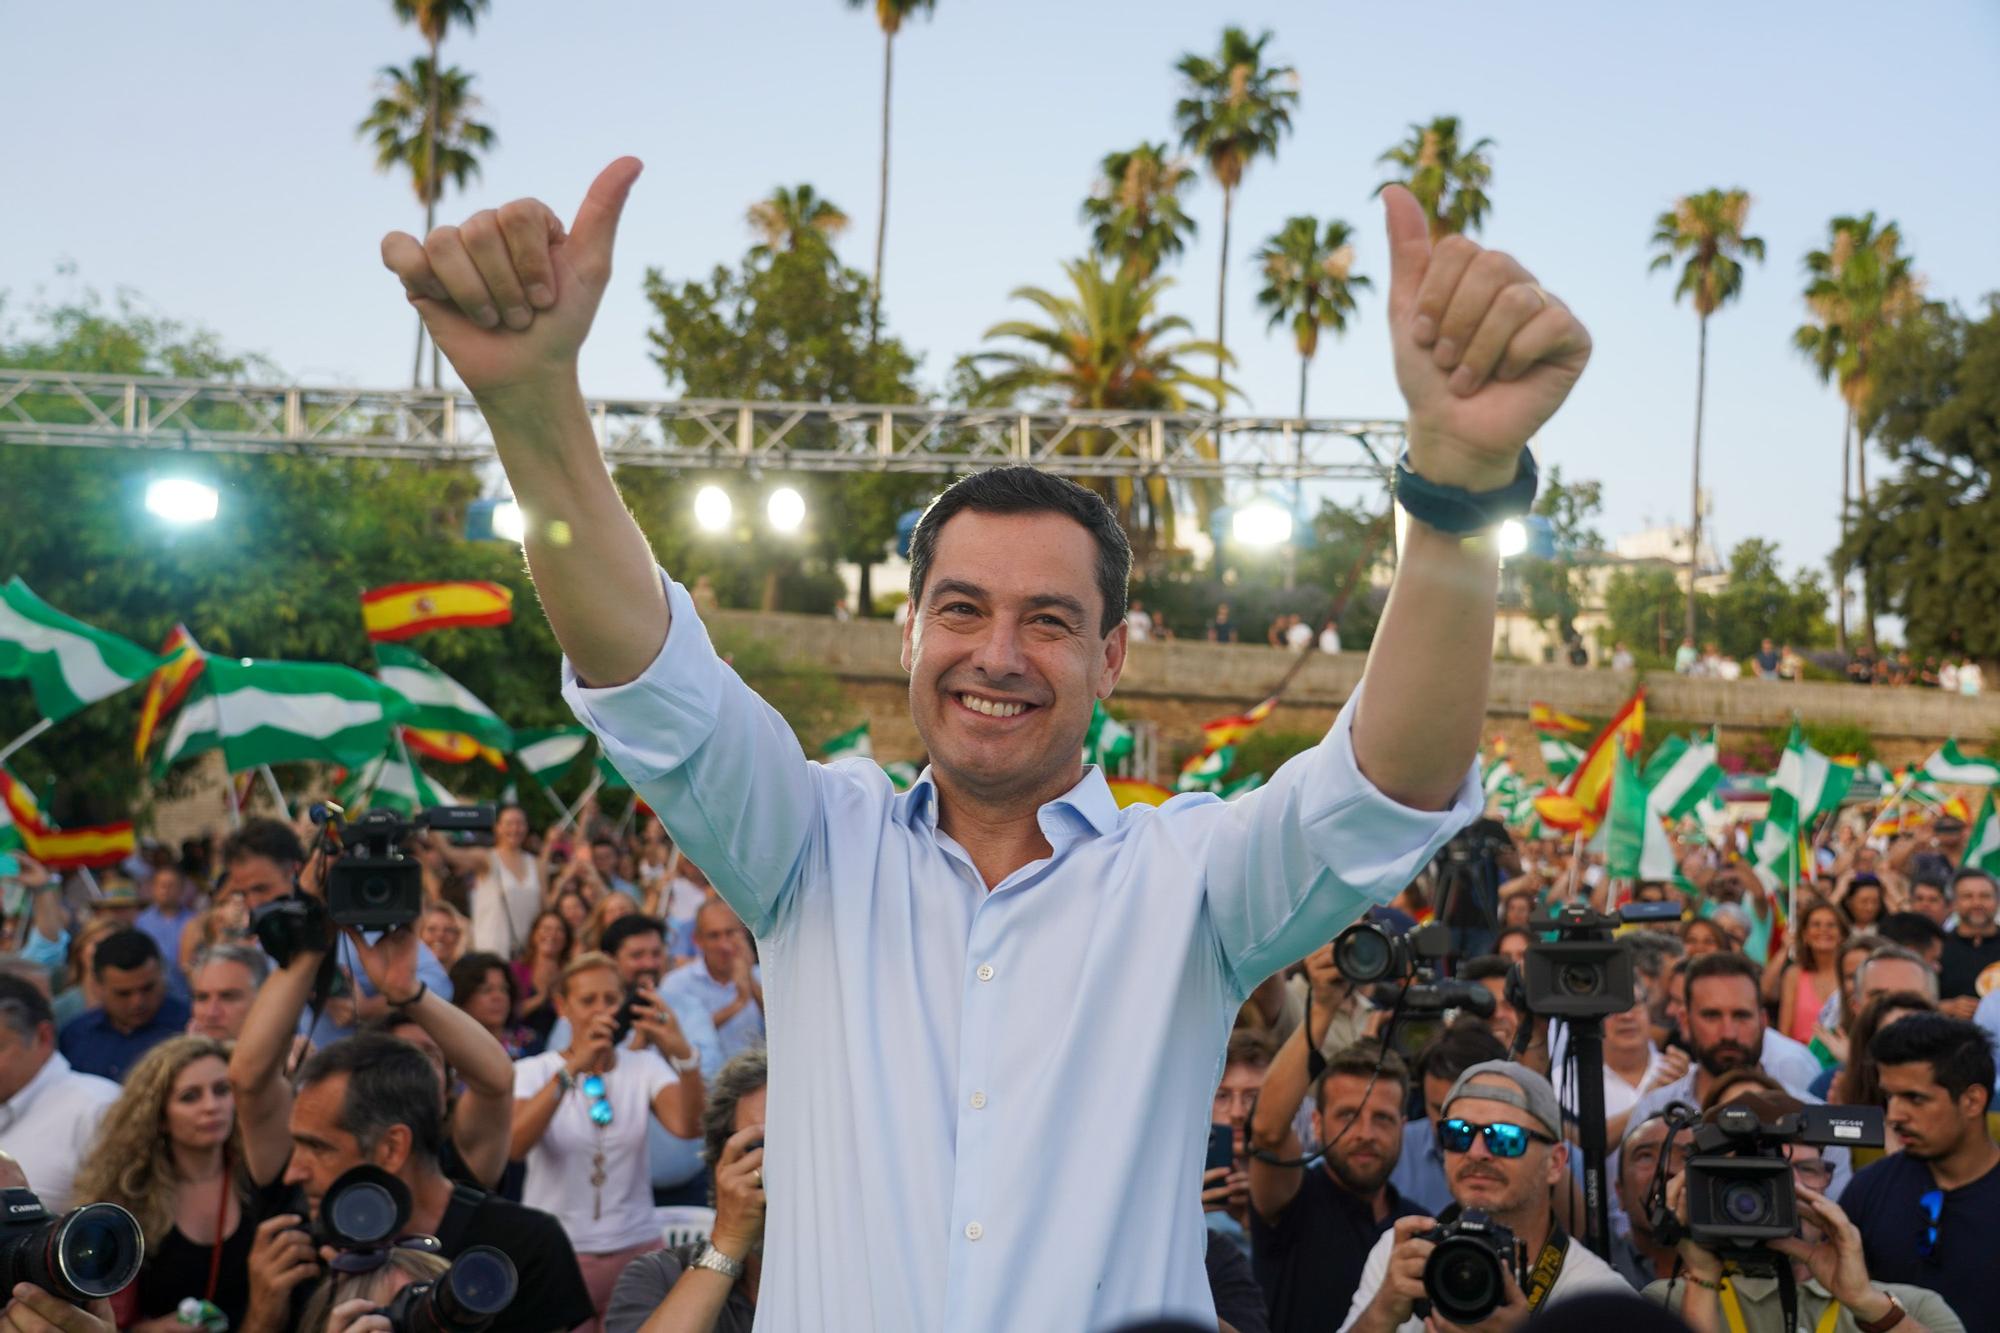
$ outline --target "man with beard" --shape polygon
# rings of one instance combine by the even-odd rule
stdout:
[[[1952,900],[1957,919],[1955,927],[1945,938],[1941,969],[1942,1009],[1955,1018],[1972,1019],[1982,994],[1994,987],[1981,984],[1990,969],[2000,976],[2000,923],[1995,920],[2000,906],[1994,878],[1981,870],[1968,867],[1957,872],[1952,885]]]
[[[1686,1034],[1694,1062],[1683,1077],[1647,1092],[1633,1108],[1629,1123],[1636,1123],[1677,1101],[1696,1107],[1702,1105],[1715,1079],[1735,1068],[1750,1066],[1764,1070],[1802,1101],[1819,1101],[1809,1091],[1820,1070],[1819,1062],[1803,1045],[1767,1027],[1759,993],[1761,970],[1744,955],[1732,952],[1700,955],[1685,967]]]
[[[1842,1207],[1859,1230],[1869,1272],[1883,1280],[1921,1285],[1940,1293],[1970,1330],[2000,1330],[2000,1303],[1992,1299],[1994,1238],[2000,1231],[2000,1158],[1987,1126],[1995,1075],[1995,1058],[1985,1033],[1971,1022],[1919,1012],[1880,1030],[1869,1045],[1887,1101],[1887,1123],[1904,1147],[1857,1173],[1841,1198]]]
[[[1366,1041],[1337,1052],[1318,1080],[1311,1128],[1324,1153],[1316,1169],[1306,1169],[1292,1123],[1309,1082],[1307,1033],[1303,1024],[1284,1044],[1266,1076],[1251,1128],[1250,1176],[1252,1263],[1268,1302],[1272,1333],[1325,1328],[1331,1317],[1347,1309],[1361,1277],[1363,1256],[1385,1229],[1399,1217],[1428,1218],[1427,1212],[1407,1201],[1387,1182],[1400,1154],[1404,1108],[1410,1076],[1401,1058]],[[1326,1021],[1317,1007],[1310,1016],[1316,1030]]]
[[[1532,1313],[1550,1303],[1591,1292],[1631,1293],[1628,1285],[1603,1260],[1565,1233],[1553,1214],[1552,1188],[1569,1182],[1568,1145],[1562,1140],[1560,1112],[1553,1088],[1543,1076],[1519,1063],[1491,1060],[1465,1071],[1446,1098],[1439,1134],[1455,1208],[1481,1211],[1510,1230],[1526,1248],[1528,1274],[1554,1272],[1554,1277],[1521,1285],[1522,1274],[1507,1273],[1505,1302],[1478,1326],[1488,1333],[1502,1333],[1521,1327]],[[1421,1333],[1453,1327],[1434,1314],[1426,1321],[1415,1316],[1414,1303],[1425,1298],[1423,1273],[1435,1245],[1422,1237],[1433,1223],[1416,1216],[1398,1221],[1372,1247],[1341,1333]]]

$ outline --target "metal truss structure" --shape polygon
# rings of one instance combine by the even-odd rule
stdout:
[[[587,406],[606,459],[619,466],[840,473],[861,472],[950,473],[1008,464],[1029,464],[1067,475],[1180,482],[1359,481],[1386,485],[1403,440],[1403,422],[1383,419],[1242,417],[1148,412],[1034,411],[891,405],[803,404],[746,401],[594,399]],[[0,368],[0,444],[479,462],[494,455],[490,431],[470,395],[461,392],[248,384],[138,376],[88,375]]]

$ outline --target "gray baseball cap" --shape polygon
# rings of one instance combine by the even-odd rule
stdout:
[[[1496,1101],[1514,1106],[1539,1122],[1544,1132],[1560,1141],[1562,1137],[1562,1120],[1558,1099],[1548,1079],[1518,1062],[1490,1059],[1467,1068],[1453,1084],[1443,1103],[1443,1114],[1448,1116],[1455,1101],[1474,1098]]]

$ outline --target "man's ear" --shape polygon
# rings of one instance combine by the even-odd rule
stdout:
[[[393,1125],[382,1134],[370,1155],[373,1164],[392,1174],[398,1174],[409,1159],[413,1136],[407,1125]]]
[[[1129,641],[1129,625],[1121,620],[1105,638],[1103,668],[1096,696],[1101,700],[1109,698],[1121,677],[1126,664]]]
[[[900,665],[906,674],[912,672],[916,646],[915,638],[919,616],[916,606],[912,602],[910,611],[904,622],[901,631]]]

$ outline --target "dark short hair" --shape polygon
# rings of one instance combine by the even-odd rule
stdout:
[[[137,970],[150,962],[160,962],[161,955],[158,945],[148,934],[135,928],[114,931],[98,943],[92,958],[92,976],[101,978],[107,969],[114,968],[123,971]]]
[[[1238,1029],[1231,1034],[1228,1040],[1224,1060],[1224,1070],[1236,1065],[1267,1066],[1275,1059],[1275,1048],[1270,1038],[1263,1033],[1252,1029]]]
[[[915,527],[910,544],[910,597],[913,613],[920,605],[941,530],[948,520],[963,510],[999,514],[1050,512],[1072,518],[1089,532],[1097,546],[1095,579],[1103,604],[1099,635],[1108,635],[1127,615],[1127,590],[1132,560],[1131,546],[1110,506],[1099,494],[1067,479],[1029,466],[1010,466],[974,473],[959,479],[934,499]]]
[[[1685,944],[1679,934],[1655,930],[1633,931],[1625,938],[1632,953],[1635,974],[1649,981],[1658,981],[1665,973],[1670,963],[1685,955]]]
[[[1868,1046],[1868,1053],[1879,1067],[1923,1062],[1931,1066],[1933,1080],[1955,1100],[1970,1088],[1978,1087],[1986,1093],[1987,1105],[1991,1105],[1996,1069],[1991,1040],[1978,1024],[1939,1013],[1916,1013],[1877,1031]]]
[[[241,859],[254,856],[265,857],[280,865],[302,865],[306,858],[304,847],[292,826],[276,819],[258,818],[248,820],[225,840],[222,850],[222,864],[226,867]]]
[[[1745,954],[1734,952],[1714,952],[1696,957],[1687,966],[1685,972],[1688,994],[1692,1003],[1693,988],[1698,981],[1718,977],[1734,977],[1747,980],[1759,995],[1761,1004],[1761,988],[1762,972],[1758,965]]]
[[[1509,958],[1499,954],[1489,954],[1470,959],[1463,963],[1458,974],[1461,979],[1471,981],[1481,981],[1493,979],[1505,980],[1515,966]]]
[[[1479,1019],[1467,1017],[1459,1019],[1425,1046],[1416,1057],[1413,1074],[1419,1079],[1434,1078],[1453,1081],[1474,1065],[1492,1060],[1505,1060],[1508,1056],[1507,1049]]]
[[[1929,917],[1917,912],[1903,911],[1888,914],[1876,923],[1876,930],[1886,941],[1918,952],[1944,941],[1945,933],[1940,925]]]
[[[389,1129],[400,1124],[410,1130],[412,1153],[423,1161],[435,1162],[442,1148],[444,1110],[438,1085],[438,1071],[427,1056],[410,1043],[382,1032],[364,1032],[323,1047],[308,1059],[298,1079],[302,1091],[343,1073],[348,1079],[336,1125],[354,1138],[364,1152],[371,1150]]]
[[[507,961],[498,955],[490,952],[472,952],[462,956],[448,969],[448,979],[452,988],[453,1002],[463,1010],[473,994],[491,972],[497,971],[503,976],[510,999],[510,1015],[520,1004],[519,983]]]
[[[1986,871],[1977,867],[1968,865],[1960,868],[1951,876],[1951,890],[1955,897],[1960,885],[1968,880],[1974,879],[1983,880],[1990,886],[2000,890],[2000,882],[1996,882],[1995,877]]]
[[[663,942],[667,934],[664,924],[660,919],[633,912],[615,920],[603,930],[598,947],[602,953],[615,957],[622,944],[628,939],[647,934],[661,935]]]
[[[1408,1067],[1395,1050],[1384,1050],[1374,1039],[1364,1039],[1340,1050],[1327,1060],[1326,1066],[1315,1087],[1315,1105],[1323,1114],[1326,1108],[1329,1082],[1335,1076],[1343,1075],[1367,1080],[1374,1079],[1378,1086],[1393,1084],[1397,1090],[1396,1102],[1400,1108],[1407,1100],[1411,1077]]]
[[[764,1046],[756,1046],[740,1053],[723,1065],[708,1088],[702,1119],[703,1148],[702,1157],[712,1176],[729,1138],[737,1131],[734,1122],[737,1106],[741,1099],[766,1086],[768,1081],[768,1062]]]
[[[0,972],[0,1021],[24,1042],[32,1043],[41,1025],[55,1023],[50,1000],[43,990],[25,979],[7,972]]]

